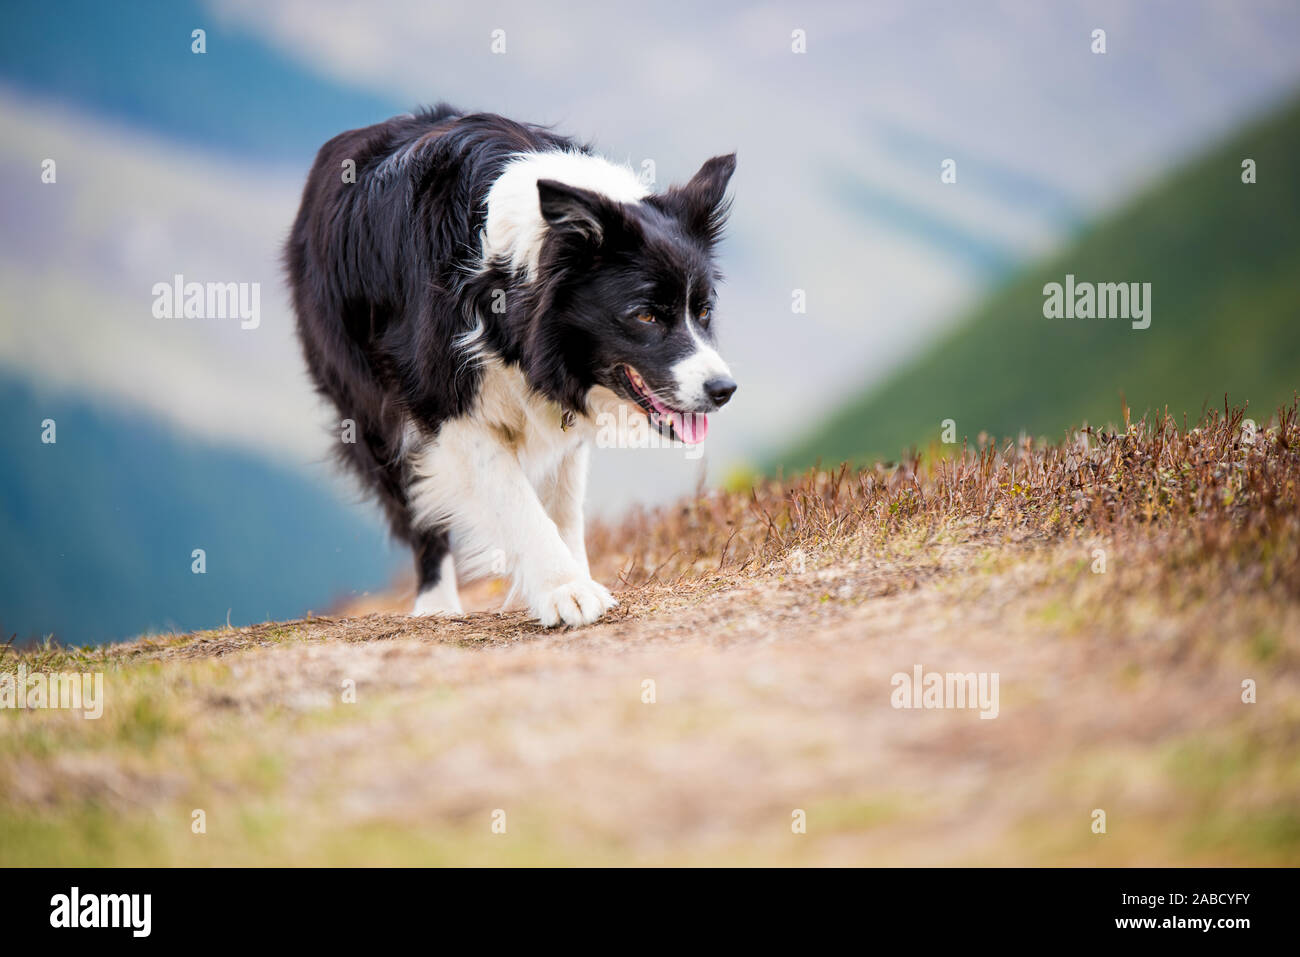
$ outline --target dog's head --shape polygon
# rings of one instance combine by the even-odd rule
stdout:
[[[544,178],[537,182],[540,211],[549,231],[538,268],[544,285],[546,325],[554,369],[569,378],[569,393],[603,386],[640,407],[661,432],[693,445],[705,439],[708,414],[726,403],[738,387],[716,349],[714,330],[715,288],[720,278],[712,256],[727,213],[726,188],[736,165],[734,154],[710,159],[688,183],[633,203],[618,203],[599,193]]]

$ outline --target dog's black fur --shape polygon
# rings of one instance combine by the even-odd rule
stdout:
[[[504,262],[482,262],[480,233],[485,224],[487,194],[507,163],[520,153],[587,148],[546,128],[441,106],[341,134],[322,146],[310,173],[285,255],[303,350],[316,385],[356,427],[357,442],[339,444],[342,457],[379,496],[394,535],[413,545],[421,588],[435,581],[449,542],[443,529],[413,528],[408,492],[411,477],[401,443],[408,418],[432,436],[447,419],[472,414],[480,373],[457,342],[482,322],[481,345],[522,369],[531,388],[576,415],[584,414],[587,391],[599,384],[641,404],[622,371],[630,363],[654,389],[691,343],[674,318],[687,309],[708,315],[716,279],[711,253],[726,214],[725,192],[735,156],[713,158],[687,185],[625,206],[581,188],[544,180],[538,182],[539,208],[550,227],[535,276],[516,276]],[[493,290],[505,290],[505,312],[491,310]],[[355,164],[355,182],[344,175],[348,160]],[[636,321],[652,310],[657,322]]]

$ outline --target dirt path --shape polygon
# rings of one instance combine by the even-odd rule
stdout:
[[[140,643],[115,650],[107,675],[108,710],[97,723],[54,712],[0,723],[0,849],[2,863],[441,863],[445,862],[954,864],[961,863],[1300,863],[1300,714],[1297,710],[1298,609],[1262,599],[1222,607],[1148,590],[1141,553],[1114,552],[1100,575],[1077,543],[1037,546],[971,541],[920,544],[906,553],[771,567],[758,574],[704,577],[685,586],[626,588],[614,619],[580,631],[542,632],[521,617],[480,614],[453,623],[380,615],[276,624]],[[923,670],[998,675],[997,717],[981,719],[979,709],[896,709],[891,676]],[[1241,702],[1242,679],[1258,681],[1258,703]],[[193,810],[204,810],[206,834],[192,834]],[[1106,812],[1106,834],[1092,832],[1095,809]],[[791,832],[799,809],[807,832]]]

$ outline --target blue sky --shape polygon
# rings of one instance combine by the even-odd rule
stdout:
[[[712,470],[780,444],[844,396],[888,372],[1017,265],[1058,248],[1080,227],[1300,84],[1300,13],[1288,2],[1040,3],[986,2],[835,4],[438,3],[232,0],[225,3],[72,3],[15,7],[0,38],[0,204],[7,210],[0,248],[0,364],[56,388],[160,415],[197,436],[238,443],[298,468],[319,469],[330,419],[303,376],[276,259],[315,147],[338,131],[439,99],[561,126],[620,161],[654,161],[660,185],[685,178],[709,155],[738,150],[733,227],[722,257],[729,279],[718,311],[724,347],[743,389],[711,431],[707,460]],[[262,328],[160,325],[149,318],[149,286],[176,273],[199,279],[258,281],[264,288]],[[598,457],[592,497],[605,510],[675,495],[694,487],[700,466],[677,452],[613,452]],[[39,184],[39,164],[49,156],[60,162],[57,188]],[[940,162],[957,160],[958,184],[939,183]],[[790,313],[793,289],[807,290],[808,314]],[[1108,53],[1090,53],[1091,32],[1106,29]],[[190,33],[206,30],[207,54],[192,54]],[[795,29],[807,35],[807,53],[790,51]],[[494,30],[505,31],[505,55],[490,50]]]

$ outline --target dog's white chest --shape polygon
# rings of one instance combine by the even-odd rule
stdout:
[[[546,485],[563,461],[591,436],[591,422],[579,416],[566,424],[564,413],[557,404],[538,395],[529,388],[522,372],[495,359],[490,359],[482,365],[482,376],[477,406],[468,424],[494,432],[497,439],[516,456],[522,469],[534,486]]]

